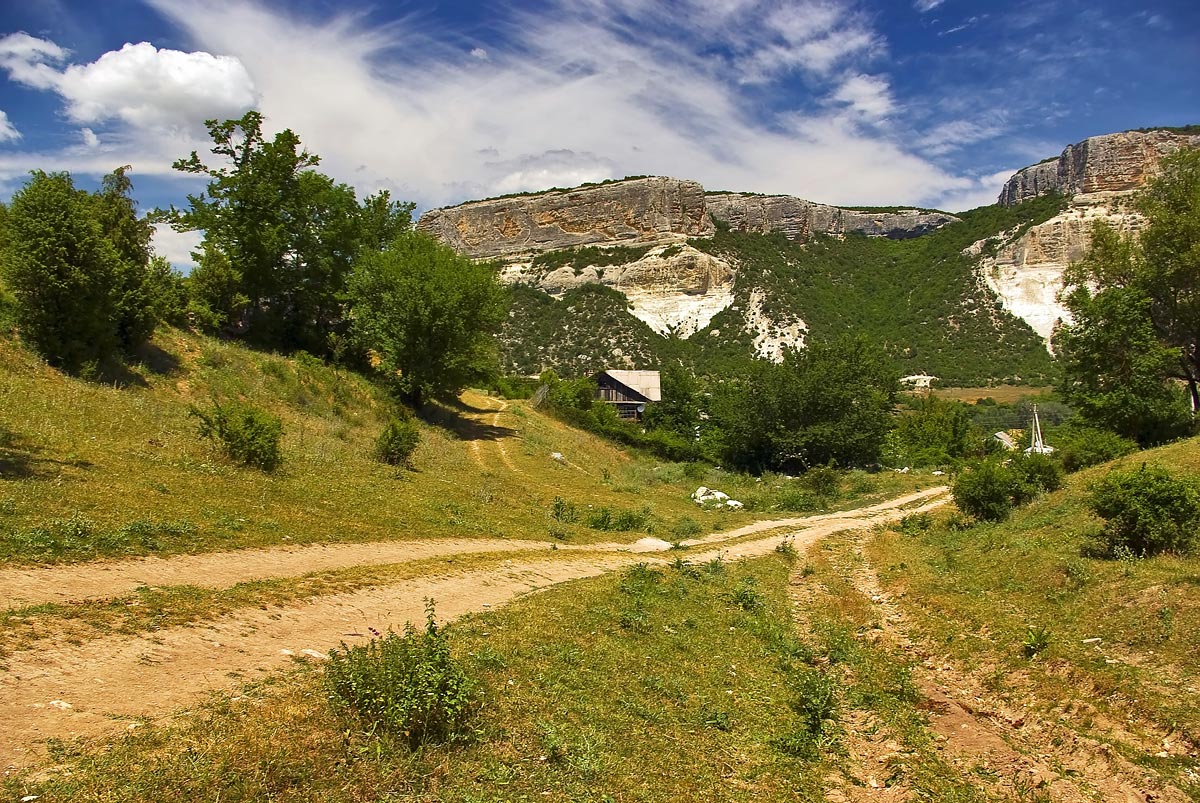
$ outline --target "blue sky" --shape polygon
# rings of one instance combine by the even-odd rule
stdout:
[[[9,196],[30,169],[69,170],[84,184],[119,165],[132,164],[135,193],[144,206],[181,202],[196,180],[172,172],[170,162],[205,146],[203,119],[237,117],[247,108],[261,108],[271,129],[293,128],[330,174],[366,193],[383,187],[423,208],[485,196],[639,174],[660,174],[700,180],[707,188],[790,194],[823,202],[881,205],[917,204],[957,210],[992,202],[1005,176],[1088,136],[1137,127],[1200,123],[1200,2],[877,0],[544,0],[540,2],[360,2],[356,0],[37,0],[0,5],[0,198]],[[186,262],[188,238],[164,237],[160,246],[175,262]]]

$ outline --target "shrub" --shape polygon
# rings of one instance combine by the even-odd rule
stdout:
[[[233,460],[242,465],[256,467],[264,471],[273,471],[282,460],[280,445],[282,433],[282,423],[278,417],[252,406],[234,401],[223,405],[214,401],[212,409],[207,411],[194,407],[190,407],[190,414],[200,419],[200,435],[213,441]]]
[[[420,632],[410,623],[406,624],[403,636],[392,631],[361,646],[346,646],[332,650],[324,673],[330,701],[337,707],[353,713],[374,731],[379,730],[404,737],[412,750],[425,743],[458,740],[469,735],[468,723],[476,708],[473,683],[451,655],[445,633],[435,623],[433,602],[428,600],[426,606],[426,625]]]
[[[1114,470],[1092,486],[1088,504],[1092,512],[1106,520],[1102,536],[1112,555],[1127,549],[1137,554],[1153,554],[1161,552],[1184,552],[1195,546],[1200,528],[1200,490],[1194,481],[1176,477],[1162,467],[1143,465],[1137,470]]]
[[[1081,427],[1062,431],[1056,438],[1058,449],[1058,456],[1065,472],[1073,472],[1121,457],[1137,450],[1137,443],[1110,431],[1092,428]]]
[[[1024,498],[1023,484],[1010,469],[995,461],[984,461],[958,475],[952,485],[953,499],[961,511],[977,519],[987,521],[1001,521],[1007,518],[1015,504],[1014,497]]]
[[[1030,497],[1038,491],[1050,492],[1060,489],[1062,482],[1063,470],[1058,461],[1048,455],[1032,453],[1013,459],[1010,465],[1012,470],[1021,482],[1028,486],[1025,493]]]
[[[420,434],[416,422],[410,418],[400,418],[391,420],[375,441],[374,456],[378,461],[394,466],[407,465],[420,440]]]

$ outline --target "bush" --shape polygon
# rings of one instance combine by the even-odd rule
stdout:
[[[394,466],[407,465],[420,440],[420,434],[416,422],[409,417],[391,420],[375,441],[374,456],[378,461]]]
[[[1032,453],[1012,460],[1010,467],[1022,483],[1027,486],[1026,494],[1030,497],[1018,501],[1017,505],[1027,501],[1038,491],[1051,492],[1060,489],[1062,482],[1063,470],[1058,461],[1048,455]]]
[[[1057,434],[1058,456],[1065,472],[1073,472],[1127,455],[1137,450],[1137,443],[1110,431],[1092,428],[1082,427],[1065,430]]]
[[[1128,549],[1135,554],[1153,554],[1161,552],[1185,552],[1195,546],[1200,528],[1200,490],[1194,481],[1176,477],[1162,467],[1143,465],[1138,470],[1114,470],[1092,486],[1088,504],[1092,511],[1106,521],[1102,535],[1112,555]]]
[[[426,603],[426,626],[421,632],[408,622],[402,636],[392,631],[361,646],[348,646],[343,642],[340,649],[331,650],[324,674],[329,697],[334,706],[353,712],[373,731],[378,730],[405,737],[411,750],[425,743],[458,740],[469,735],[468,723],[475,710],[474,684],[451,656],[445,633],[435,623],[433,601]]]
[[[280,445],[282,434],[282,423],[278,417],[252,406],[234,401],[224,405],[214,402],[212,409],[207,411],[194,407],[190,407],[190,414],[200,419],[200,435],[213,441],[233,460],[242,465],[255,467],[268,472],[278,467],[282,458]]]
[[[1014,507],[1027,496],[1027,489],[1016,474],[1007,467],[995,461],[984,461],[958,475],[952,485],[952,493],[956,504],[962,512],[982,521],[1002,521],[1008,517]]]

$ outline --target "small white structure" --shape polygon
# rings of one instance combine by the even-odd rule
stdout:
[[[1024,450],[1025,454],[1050,454],[1054,452],[1054,447],[1045,444],[1042,433],[1036,405],[1033,408],[1031,429],[1032,431],[1032,445]]]
[[[937,380],[936,376],[921,374],[915,374],[900,378],[900,384],[909,388],[916,389],[931,389],[933,382]]]
[[[1000,431],[995,433],[993,437],[1009,451],[1016,451],[1018,446],[1014,439],[1006,432]]]

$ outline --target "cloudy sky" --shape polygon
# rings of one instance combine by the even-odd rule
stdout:
[[[1006,175],[1087,136],[1138,127],[1200,123],[1200,3],[1190,0],[1131,3],[1115,0],[552,0],[410,2],[325,0],[33,0],[0,3],[0,198],[7,198],[32,168],[72,171],[83,185],[116,166],[129,164],[142,207],[179,202],[199,185],[170,168],[171,161],[205,147],[204,119],[234,117],[258,107],[272,130],[291,128],[321,160],[321,169],[365,193],[384,187],[422,209],[492,195],[645,173],[697,179],[709,188],[790,194],[824,202],[880,205],[913,204],[960,210],[993,201]],[[186,243],[162,241],[174,260],[186,262]]]

